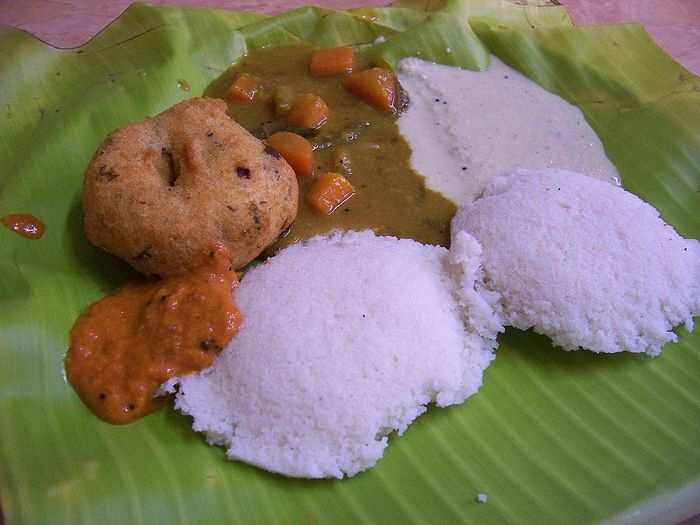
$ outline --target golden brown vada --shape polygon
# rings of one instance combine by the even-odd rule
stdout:
[[[290,225],[296,216],[298,201],[298,185],[294,172],[279,154],[251,135],[227,115],[225,101],[208,98],[194,98],[178,104],[156,116],[112,132],[99,147],[88,167],[84,177],[83,199],[86,235],[92,243],[123,259],[143,274],[164,276],[178,274],[192,267],[202,254],[218,242],[230,250],[232,267],[240,268],[255,258]]]

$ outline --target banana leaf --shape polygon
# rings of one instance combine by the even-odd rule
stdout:
[[[462,406],[427,411],[400,440],[395,438],[377,467],[352,479],[312,481],[288,479],[224,459],[224,453],[190,431],[190,421],[169,408],[125,428],[103,424],[85,409],[64,378],[62,363],[72,322],[87,305],[133,275],[129,267],[91,246],[83,237],[80,198],[82,174],[95,148],[108,132],[197,94],[248,51],[257,47],[303,42],[318,46],[350,44],[391,65],[407,54],[466,68],[484,69],[492,53],[553,92],[580,106],[622,175],[626,187],[654,205],[686,237],[700,236],[700,80],[662,53],[638,25],[573,28],[564,8],[522,1],[403,1],[389,8],[342,11],[306,7],[273,18],[251,13],[133,5],[105,30],[79,49],[55,49],[11,27],[0,31],[0,214],[25,211],[43,219],[48,229],[43,239],[31,242],[0,228],[0,498],[8,524],[297,523],[672,523],[700,510],[700,333],[679,329],[680,342],[667,345],[661,357],[562,352],[538,335],[509,329],[501,339],[497,358],[486,373],[484,389]],[[477,504],[477,493],[488,493],[488,503]]]

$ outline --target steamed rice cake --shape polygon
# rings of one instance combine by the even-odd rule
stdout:
[[[625,351],[658,354],[665,343],[678,340],[671,328],[682,323],[692,331],[693,317],[700,313],[700,246],[697,240],[685,239],[661,219],[656,209],[622,188],[576,173],[561,170],[520,171],[494,179],[478,201],[462,205],[452,223],[452,236],[468,231],[482,244],[486,287],[501,295],[501,306],[504,324],[545,334],[566,351],[581,348],[607,353]]]
[[[495,297],[481,294],[475,286],[479,278],[479,244],[467,235],[460,237],[460,254],[453,258],[445,248],[361,232],[320,237],[288,248],[245,275],[235,295],[244,317],[242,329],[209,370],[173,381],[167,386],[176,393],[175,407],[194,418],[193,429],[205,433],[209,442],[226,447],[228,456],[284,475],[315,478],[351,476],[373,466],[382,455],[392,431],[401,435],[430,402],[442,407],[461,403],[481,387],[483,372],[492,360],[498,324],[490,306]]]

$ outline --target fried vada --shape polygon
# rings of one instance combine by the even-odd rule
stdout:
[[[137,270],[147,275],[170,276],[191,269],[202,253],[219,243],[229,250],[232,268],[241,268],[251,261],[287,229],[296,217],[298,201],[298,184],[293,170],[276,151],[254,137],[227,115],[225,101],[209,98],[194,98],[178,104],[156,116],[112,132],[98,148],[84,175],[83,200],[86,236],[93,244],[125,260]]]

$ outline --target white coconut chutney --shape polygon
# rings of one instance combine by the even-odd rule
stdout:
[[[398,70],[400,81],[412,100],[409,107],[399,120],[399,127],[412,149],[411,161],[413,168],[426,177],[428,187],[441,193],[458,204],[474,201],[493,177],[509,173],[516,169],[565,168],[619,184],[619,174],[605,154],[601,141],[585,120],[580,109],[548,91],[493,56],[489,69],[480,72],[440,65],[413,58],[401,60]]]

